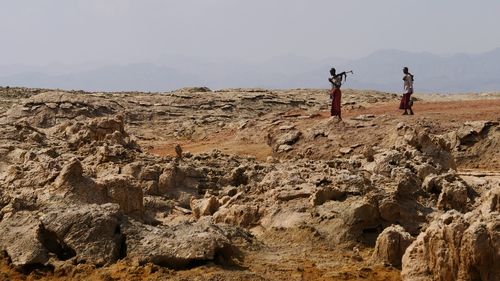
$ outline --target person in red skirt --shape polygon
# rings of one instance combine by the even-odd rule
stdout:
[[[346,72],[344,72],[337,74],[335,68],[331,68],[330,73],[331,77],[327,80],[332,84],[332,88],[330,92],[331,106],[331,116],[338,116],[339,120],[342,120],[341,115],[341,91],[340,89],[342,84],[343,78],[346,78],[347,74],[348,73],[352,73],[352,71]]]
[[[403,79],[404,83],[404,89],[405,93],[403,95],[401,100],[399,109],[404,109],[404,111],[403,115],[409,115],[407,114],[413,115],[414,113],[412,109],[412,105],[411,96],[413,93],[413,85],[414,77],[409,71],[408,67],[404,67],[403,70],[404,75]],[[409,109],[409,114],[408,112]]]

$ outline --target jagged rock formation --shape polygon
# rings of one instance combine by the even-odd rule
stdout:
[[[414,243],[407,250],[403,258],[403,269],[402,274],[403,280],[485,280],[490,281],[497,280],[500,275],[500,271],[496,264],[500,257],[499,249],[500,245],[500,203],[500,188],[498,187],[485,194],[483,203],[474,210],[464,214],[453,210],[445,213],[432,222],[428,228],[418,236]]]
[[[319,117],[313,113],[324,105],[318,96],[306,91],[228,90],[184,89],[168,94],[119,94],[48,92],[32,96],[12,107],[0,119],[0,251],[4,251],[15,266],[27,268],[31,266],[51,266],[57,268],[87,264],[100,268],[123,262],[139,266],[153,265],[176,269],[184,269],[207,263],[227,263],[244,255],[245,250],[271,246],[258,244],[281,239],[287,243],[319,245],[323,247],[375,249],[371,259],[399,267],[403,253],[403,277],[409,280],[443,280],[447,278],[493,280],[492,261],[498,258],[498,194],[485,197],[492,184],[487,182],[479,186],[468,183],[459,176],[455,159],[459,151],[471,151],[488,140],[493,150],[496,146],[498,123],[465,124],[474,129],[467,134],[460,130],[454,133],[433,132],[424,122],[409,124],[392,122],[388,116],[362,115],[343,122]],[[166,140],[201,139],[210,134],[222,134],[229,131],[238,138],[257,139],[268,144],[271,154],[266,161],[247,156],[230,155],[218,150],[195,154],[176,144],[172,156],[161,157],[148,153],[147,141]],[[365,99],[352,95],[346,107],[362,107],[371,102],[394,100],[394,96],[369,93]],[[346,138],[338,132],[359,132],[356,138]],[[358,253],[352,257],[357,262],[364,260]],[[450,244],[450,250],[444,249],[445,242]],[[439,277],[428,272],[440,272]]]
[[[396,225],[392,225],[392,226],[385,228],[383,232],[378,236],[374,252],[372,258],[376,262],[381,262],[389,264],[395,266],[401,266],[401,260],[403,255],[408,247],[415,239],[407,232],[400,226]]]

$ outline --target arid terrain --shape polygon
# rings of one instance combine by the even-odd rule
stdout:
[[[303,89],[288,90],[187,88],[167,93],[103,93],[0,87],[0,280],[418,280],[500,280],[500,94],[415,95],[414,116],[401,116],[397,94],[347,89],[343,91],[343,121],[329,117],[327,90]]]

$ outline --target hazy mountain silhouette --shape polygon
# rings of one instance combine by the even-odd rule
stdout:
[[[48,88],[79,89],[94,91],[162,91],[181,87],[198,85],[196,76],[190,74],[186,74],[167,67],[146,63],[108,66],[80,72],[57,75],[51,75],[40,72],[23,72],[8,76],[0,77],[0,84],[7,85]]]
[[[90,90],[101,91],[139,90],[144,91],[166,91],[189,86],[207,86],[214,89],[233,87],[294,88],[329,88],[328,73],[331,66],[335,66],[338,70],[354,70],[355,75],[349,77],[345,87],[397,92],[402,90],[402,67],[407,65],[415,76],[415,87],[417,92],[469,92],[500,91],[500,48],[481,54],[458,54],[451,56],[441,56],[428,53],[415,53],[396,50],[384,50],[375,52],[365,57],[352,60],[333,58],[321,60],[312,60],[303,56],[287,55],[275,57],[267,61],[257,62],[199,58],[183,56],[164,56],[153,63],[141,63],[105,66],[101,64],[70,65],[54,64],[43,66],[13,65],[0,67],[0,85]]]
[[[346,66],[356,70],[355,80],[349,86],[356,88],[375,88],[388,91],[396,91],[401,90],[401,67],[406,66],[410,67],[410,71],[415,75],[415,83],[416,91],[427,92],[467,92],[496,91],[500,90],[500,48],[487,53],[476,55],[459,54],[447,57],[439,56],[428,53],[412,53],[393,50],[387,50],[376,52],[366,57],[349,62]]]

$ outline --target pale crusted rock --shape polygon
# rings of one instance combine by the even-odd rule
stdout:
[[[440,139],[442,138],[432,136],[427,129],[416,129],[406,126],[398,130],[399,137],[395,139],[396,147],[404,148],[408,151],[415,150],[411,153],[419,157],[424,157],[432,159],[432,164],[438,171],[443,172],[447,171],[451,169],[456,169],[456,164],[449,147]]]
[[[219,207],[219,203],[218,199],[214,196],[207,197],[209,198],[195,199],[191,200],[190,206],[194,216],[199,219],[202,216],[208,216],[212,215],[217,211]]]
[[[283,131],[286,131],[291,130],[295,128],[295,125],[282,125],[284,126],[280,126],[279,129]]]
[[[376,262],[381,262],[390,264],[397,267],[401,265],[401,260],[403,255],[405,251],[408,247],[415,239],[399,225],[391,225],[383,230],[379,235],[377,239],[374,252],[371,258]]]
[[[383,151],[374,155],[375,168],[374,171],[375,173],[390,177],[391,173],[392,170],[397,166],[399,166],[399,164],[402,160],[403,159],[403,155],[399,152],[394,150],[389,150],[387,151]]]
[[[0,223],[0,250],[6,252],[14,265],[19,266],[42,264],[47,263],[49,256],[49,252],[43,244],[44,242],[44,229],[39,220],[36,216],[29,212],[19,212],[9,217],[3,219]]]
[[[254,205],[243,205],[236,204],[229,206],[224,206],[220,207],[218,211],[213,215],[214,220],[219,223],[224,223],[241,226],[242,227],[249,227],[257,224],[261,216],[259,207]]]
[[[431,174],[424,179],[422,186],[422,189],[430,193],[439,194],[437,205],[438,208],[442,210],[447,210],[454,209],[463,212],[470,210],[472,201],[474,199],[473,194],[466,182],[454,173],[447,173],[439,175]]]
[[[500,270],[496,265],[500,257],[500,220],[497,214],[487,218],[485,222],[475,221],[464,233],[461,242],[460,257],[461,265],[458,274],[458,280],[494,280],[500,276]]]
[[[463,233],[467,227],[465,220],[456,212],[448,212],[437,221],[433,222],[426,230],[418,236],[414,243],[411,244],[405,253],[402,260],[402,280],[457,280],[458,275],[460,243]]]
[[[298,141],[302,134],[300,131],[295,130],[291,130],[284,134],[281,134],[281,131],[277,131],[275,136],[275,133],[268,133],[267,137],[266,137],[268,145],[271,146],[274,152],[286,152],[292,150],[293,148],[292,146]]]
[[[455,184],[468,186],[456,173],[452,172],[444,173],[439,175],[435,174],[431,174],[425,178],[422,184],[422,188],[427,192],[437,194],[441,193],[442,189],[446,186]]]
[[[175,164],[170,164],[166,167],[165,167],[162,173],[159,177],[158,186],[158,194],[164,194],[170,191],[171,192],[175,187],[179,185],[180,179],[180,172],[178,168]]]
[[[345,193],[336,188],[330,187],[332,186],[326,186],[328,187],[323,187],[318,189],[315,193],[310,196],[310,202],[312,206],[317,206],[322,204],[330,200],[339,200],[345,196]]]
[[[135,184],[133,178],[129,176],[121,175],[110,175],[106,177],[98,180],[97,185],[107,191],[107,195],[110,199],[110,202],[115,203],[119,205],[121,210],[126,214],[138,216],[142,216],[144,211],[143,204],[143,194],[142,190],[139,186]]]
[[[142,168],[138,176],[138,179],[143,180],[149,180],[158,181],[160,175],[162,171],[161,172],[161,167],[158,165],[150,165],[152,166],[148,166],[142,167]]]
[[[391,179],[396,183],[397,187],[397,195],[403,198],[405,197],[409,197],[421,190],[421,182],[419,178],[413,173],[409,169],[405,168],[395,167],[391,172]]]
[[[279,145],[277,149],[277,152],[287,152],[293,150],[293,147],[291,145],[285,144],[281,144],[283,145]]]
[[[141,162],[133,162],[125,165],[121,168],[121,173],[127,175],[133,176],[134,178],[139,179],[139,174],[140,174],[142,170],[142,166],[145,164]]]
[[[344,202],[346,208],[340,216],[348,230],[345,234],[351,235],[354,237],[358,235],[362,230],[368,229],[375,228],[380,225],[380,215],[377,207],[371,203],[359,197],[360,200],[354,200],[354,198]]]
[[[78,122],[66,127],[62,127],[64,136],[69,137],[68,142],[69,147],[76,149],[94,142],[104,142],[110,145],[115,144],[132,149],[138,149],[138,145],[131,139],[124,129],[123,117],[119,115],[118,116],[97,118],[86,122]]]
[[[339,152],[343,154],[347,154],[351,153],[353,149],[349,147],[342,147],[344,148],[340,148],[339,151]]]
[[[437,169],[433,166],[429,164],[425,163],[417,165],[415,165],[416,171],[417,176],[422,180],[423,180],[428,176],[432,174],[436,174],[438,173]]]
[[[53,210],[42,216],[41,220],[46,230],[51,232],[55,236],[57,241],[61,241],[74,252],[78,261],[83,262],[88,262],[97,265],[111,264],[117,261],[121,254],[123,237],[120,230],[120,223],[122,215],[117,204],[105,204],[103,205],[79,205],[65,206],[64,213],[59,209]]]
[[[107,191],[99,186],[90,178],[83,175],[83,169],[81,163],[76,159],[72,159],[66,164],[64,166],[54,182],[56,192],[63,194],[66,198],[83,202],[101,204],[108,202]]]
[[[241,165],[237,167],[231,170],[232,171],[225,176],[224,176],[221,183],[224,185],[238,186],[242,185],[246,185],[248,182],[248,177],[245,172],[248,168],[247,166]]]
[[[468,209],[467,203],[469,198],[468,197],[468,191],[466,186],[460,183],[456,184],[450,184],[443,187],[438,199],[437,207],[442,210],[449,210],[454,209],[462,212]]]
[[[497,187],[487,192],[483,197],[486,198],[479,207],[479,211],[483,214],[493,213],[496,212],[500,213],[500,188],[498,187]]]
[[[379,203],[379,210],[381,218],[389,222],[395,222],[400,219],[401,215],[401,207],[397,201],[395,199],[391,198],[385,198],[380,202]]]
[[[123,225],[123,231],[127,238],[127,259],[136,261],[140,264],[151,263],[171,268],[182,268],[193,262],[204,262],[214,260],[217,255],[230,255],[230,241],[223,230],[215,225],[203,222],[195,224],[182,224],[172,227],[158,226],[158,227],[142,225],[134,221],[130,221]]]
[[[431,223],[429,227],[419,235],[413,244],[408,248],[403,257],[402,280],[483,280],[491,281],[496,280],[500,273],[500,268],[495,264],[500,258],[500,218],[497,210],[492,211],[491,206],[492,199],[500,194],[500,188],[497,188],[485,195],[482,206],[475,210],[464,215],[454,210],[449,211]]]
[[[280,136],[276,141],[276,144],[279,145],[287,144],[290,145],[294,144],[299,138],[301,136],[301,132],[299,131],[292,131]]]
[[[481,138],[482,138],[481,134],[487,130],[492,126],[495,125],[495,122],[489,121],[469,121],[464,124],[457,132],[457,136],[461,144],[468,145],[472,143],[476,142]]]
[[[60,188],[64,186],[70,186],[76,184],[77,184],[82,181],[83,175],[83,168],[79,160],[75,158],[74,158],[68,162],[62,169],[59,175],[56,179],[54,183],[57,188]]]
[[[42,232],[49,240],[47,248],[52,259],[71,259],[71,263],[86,262],[89,267],[115,261],[126,256],[140,263],[152,262],[175,268],[194,265],[216,259],[228,248],[227,233],[216,230],[219,226],[185,224],[181,232],[176,225],[186,221],[194,221],[190,206],[198,222],[211,220],[252,229],[256,233],[286,229],[291,238],[324,240],[334,247],[336,242],[348,243],[372,242],[383,227],[395,223],[402,225],[409,233],[416,235],[426,227],[434,213],[439,194],[454,195],[457,179],[439,178],[452,164],[446,149],[454,146],[428,132],[412,129],[428,126],[427,120],[413,120],[407,125],[401,125],[394,138],[384,130],[395,123],[391,116],[378,116],[362,122],[345,122],[299,119],[319,110],[322,102],[303,89],[298,94],[260,91],[253,92],[221,92],[208,96],[202,93],[137,94],[133,93],[109,94],[67,94],[47,95],[42,99],[29,101],[19,116],[46,128],[39,130],[26,124],[0,126],[2,140],[0,147],[0,196],[1,219],[6,220],[27,209],[44,218],[47,228]],[[268,141],[275,155],[266,163],[244,156],[228,156],[221,152],[191,154],[178,148],[173,156],[157,157],[152,146],[164,141],[175,145],[175,138],[197,142],[218,134],[222,137],[226,129],[233,130],[237,141],[253,144],[269,129]],[[495,232],[488,218],[486,226],[471,227],[467,249],[475,249],[470,253],[461,248],[462,260],[471,264],[483,258],[476,248],[489,255],[485,247],[474,242]],[[124,129],[123,117],[90,118],[120,111],[130,123],[125,126],[138,135],[151,153],[142,153]],[[457,208],[464,197],[448,196],[438,203],[441,209]],[[346,147],[345,153],[359,152],[365,146],[364,157],[355,154],[350,158],[336,159],[339,147]],[[499,197],[482,206],[483,214],[499,208]],[[345,136],[358,131],[362,135],[353,142]],[[388,260],[397,255],[389,248],[384,249]],[[105,216],[108,202],[113,202],[114,211]],[[476,191],[490,189],[487,180]],[[469,189],[467,203],[476,203]],[[390,234],[384,244],[395,244]],[[41,152],[48,147],[54,147],[54,153]],[[266,155],[267,151],[256,151],[259,158]],[[200,199],[200,194],[210,194],[215,196]],[[373,137],[367,134],[372,124],[374,132]],[[133,227],[124,226],[134,219]],[[423,178],[424,184],[425,190],[419,190]],[[68,228],[60,226],[66,223],[73,225]],[[356,100],[356,106],[364,102]]]
[[[303,188],[298,190],[290,189],[286,189],[281,191],[276,194],[276,199],[282,201],[288,201],[301,198],[308,198],[311,196],[312,192],[311,188]]]
[[[376,154],[375,149],[371,146],[365,146],[362,151],[362,155],[366,158],[368,162],[373,162],[374,160],[374,155]]]

